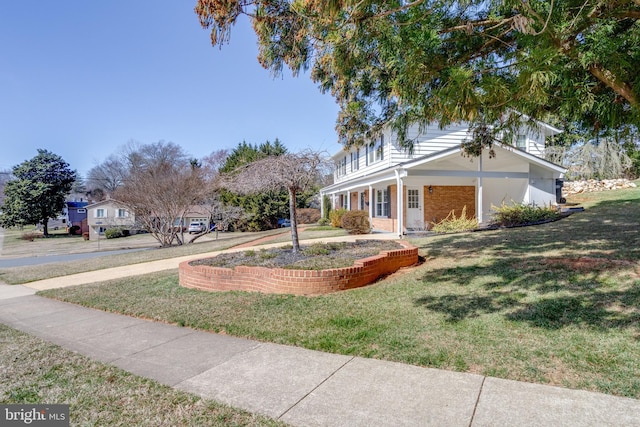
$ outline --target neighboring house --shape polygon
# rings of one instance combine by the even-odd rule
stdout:
[[[68,228],[75,226],[79,226],[79,231],[75,234],[81,234],[89,231],[87,217],[87,210],[88,202],[84,201],[67,201],[66,204],[67,224]]]
[[[182,226],[183,230],[186,230],[190,223],[194,222],[201,223],[208,227],[210,223],[210,212],[206,206],[194,205],[191,206],[182,219],[182,224],[179,218],[175,220],[175,226]]]
[[[89,236],[90,240],[96,239],[106,231],[106,229],[120,227],[127,229],[133,228],[135,224],[135,215],[128,210],[122,203],[114,200],[105,200],[87,206],[87,221],[89,229]]]
[[[495,158],[490,158],[486,149],[481,157],[471,158],[462,155],[461,143],[468,138],[468,124],[453,125],[440,130],[436,124],[420,130],[418,126],[412,126],[406,137],[414,140],[414,151],[410,154],[398,145],[396,136],[388,127],[372,142],[362,147],[340,152],[332,156],[335,163],[334,184],[321,189],[321,197],[328,196],[334,209],[367,210],[374,229],[396,232],[401,235],[410,230],[425,230],[446,217],[453,210],[458,217],[465,206],[468,217],[476,217],[480,223],[489,221],[493,206],[514,202],[549,206],[557,203],[565,169],[541,158],[544,152],[546,138],[562,131],[539,121],[534,129],[522,128],[512,147],[494,143]]]

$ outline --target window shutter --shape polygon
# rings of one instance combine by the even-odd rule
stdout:
[[[388,218],[391,218],[391,202],[390,197],[391,193],[390,190],[390,186],[388,186],[386,190],[387,191],[386,198],[386,213]]]

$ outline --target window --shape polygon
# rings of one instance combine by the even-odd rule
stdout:
[[[375,148],[374,143],[370,143],[372,144],[367,145],[367,165],[373,164],[374,162],[374,154]]]
[[[102,218],[106,217],[106,214],[105,209],[99,208],[100,209],[96,209],[95,216],[97,218]]]
[[[360,199],[359,205],[359,209],[361,210],[365,210],[365,194],[366,193],[362,192],[360,194],[359,200]]]
[[[522,134],[519,134],[518,136],[517,134],[516,147],[517,148],[521,150],[526,151],[527,147],[527,136]]]
[[[408,189],[407,192],[407,207],[410,209],[418,209],[419,207],[419,190],[415,189]]]
[[[351,155],[351,171],[353,172],[359,170],[359,149],[354,152],[351,152],[350,157]]]
[[[375,161],[380,161],[384,159],[384,135],[380,135],[380,139],[376,145],[375,154]]]
[[[388,211],[388,189],[380,189],[376,191],[376,217],[388,217],[389,212]]]
[[[83,214],[81,213],[86,213],[86,209],[82,208],[78,209],[77,208],[77,213]]]
[[[119,218],[123,218],[127,216],[127,213],[125,209],[117,209],[117,217]]]
[[[346,175],[346,169],[347,159],[345,155],[343,158],[339,160],[336,164],[336,170],[337,176],[341,176]]]

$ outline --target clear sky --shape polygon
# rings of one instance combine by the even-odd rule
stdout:
[[[148,143],[164,140],[179,144],[190,156],[200,158],[220,148],[231,149],[244,140],[256,144],[277,138],[291,151],[309,148],[335,153],[339,148],[334,128],[338,107],[329,94],[323,95],[306,74],[294,79],[287,70],[283,78],[275,78],[258,64],[256,38],[246,18],[235,27],[230,44],[220,49],[211,45],[208,31],[201,28],[194,12],[195,0],[67,0],[61,1],[39,0],[0,1],[0,170],[5,170],[37,155],[37,148],[47,149],[59,155],[83,176],[91,168],[131,140]]]

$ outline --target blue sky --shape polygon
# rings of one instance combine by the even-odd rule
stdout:
[[[47,149],[61,156],[82,175],[131,140],[148,143],[164,140],[181,145],[191,156],[200,158],[218,149],[232,149],[240,142],[259,143],[277,138],[291,151],[309,148],[335,153],[339,148],[334,128],[338,108],[331,96],[322,94],[306,74],[294,79],[288,70],[282,78],[275,78],[258,64],[256,38],[246,18],[235,27],[230,44],[220,49],[211,45],[208,31],[201,28],[194,12],[195,0],[62,0],[0,1],[0,170],[5,170],[35,156],[38,148]]]

